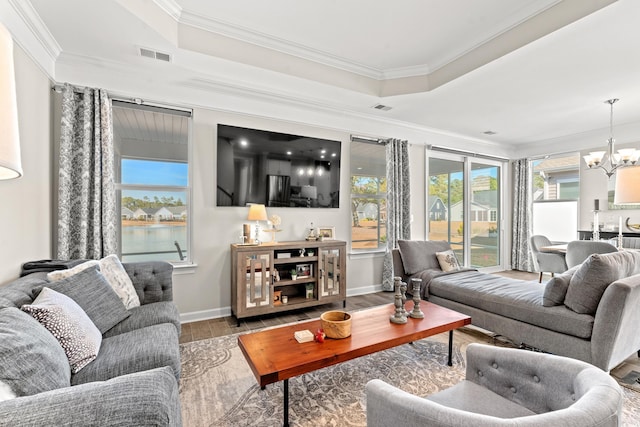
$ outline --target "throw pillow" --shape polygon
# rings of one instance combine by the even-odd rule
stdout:
[[[96,358],[102,342],[102,336],[100,332],[80,306],[69,297],[45,287],[31,305],[23,305],[21,309],[29,314],[44,326],[58,341],[66,354],[72,373],[76,373]]]
[[[68,278],[85,270],[93,266],[99,265],[99,261],[95,260],[90,260],[83,263],[77,265],[69,269],[58,270],[52,271],[47,274],[47,279],[51,282],[57,281]]]
[[[605,254],[592,254],[581,264],[571,279],[564,302],[565,306],[578,313],[587,314],[595,314],[598,305],[607,287],[614,281],[640,273],[640,253],[633,251],[622,251]]]
[[[435,269],[440,268],[435,252],[450,250],[451,248],[448,242],[444,241],[425,241],[399,240],[398,245],[405,272],[409,276],[428,269]]]
[[[62,348],[52,334],[28,314],[15,307],[0,309],[0,380],[10,389],[10,393],[17,396],[26,396],[70,386],[70,373],[68,361]]]
[[[100,260],[100,269],[102,273],[123,303],[127,309],[140,306],[140,301],[134,286],[129,276],[120,261],[116,255],[110,255]]]
[[[98,269],[97,265],[93,266],[65,279],[50,284],[48,287],[73,299],[83,309],[102,334],[132,314],[127,310],[118,296]]]
[[[575,272],[579,268],[578,264],[560,275],[556,275],[553,277],[546,283],[543,295],[543,306],[548,307],[562,305],[564,302],[571,278]]]
[[[453,250],[449,250],[441,252],[436,252],[436,256],[440,266],[441,270],[445,272],[453,271],[457,271],[461,269],[460,265],[457,259]]]

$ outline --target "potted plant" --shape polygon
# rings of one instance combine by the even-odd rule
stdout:
[[[296,269],[291,269],[291,272],[290,270],[292,280],[296,280],[297,278],[297,273]]]

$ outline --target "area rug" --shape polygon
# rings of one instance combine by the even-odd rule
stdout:
[[[471,341],[503,346],[512,346],[507,342],[498,340],[466,327],[454,334],[453,367],[447,366],[447,337],[446,333],[312,372],[289,380],[290,403],[289,414],[291,425],[303,427],[336,426],[366,426],[366,405],[364,386],[371,379],[378,378],[415,395],[426,396],[451,386],[464,379],[465,361],[463,356],[466,347]],[[223,427],[250,426],[281,426],[283,418],[283,382],[269,385],[262,391],[237,345],[237,334],[223,337],[203,340],[181,345],[182,370],[180,388],[183,423],[184,427],[209,426]],[[628,426],[640,425],[640,394],[627,388],[622,388],[625,395],[623,425]]]

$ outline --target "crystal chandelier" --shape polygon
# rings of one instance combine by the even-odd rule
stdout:
[[[640,155],[640,151],[633,148],[625,149],[621,149],[614,153],[613,122],[613,104],[620,100],[616,98],[604,102],[610,104],[610,134],[608,141],[607,151],[603,151],[591,152],[583,157],[586,163],[589,168],[601,168],[609,178],[613,175],[618,168],[635,165]]]

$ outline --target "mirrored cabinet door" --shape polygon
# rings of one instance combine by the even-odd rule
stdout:
[[[244,277],[244,286],[241,288],[245,291],[242,299],[245,303],[245,308],[249,309],[257,307],[266,306],[270,305],[271,301],[270,292],[271,276],[273,269],[272,252],[255,252],[248,254],[239,253],[239,264],[242,270],[242,275],[239,277]]]
[[[339,248],[323,248],[321,251],[319,277],[320,297],[339,295],[342,285],[341,262],[342,264],[341,251]]]

